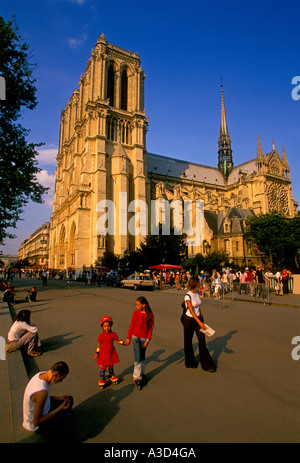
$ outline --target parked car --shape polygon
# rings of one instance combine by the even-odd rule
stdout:
[[[121,277],[118,272],[119,271],[115,271],[111,272],[106,276],[105,281],[106,286],[111,286],[115,287],[120,286],[121,282]]]
[[[131,288],[135,290],[140,289],[146,289],[153,290],[155,286],[155,284],[149,275],[143,275],[133,274],[121,281],[121,287],[124,288]]]

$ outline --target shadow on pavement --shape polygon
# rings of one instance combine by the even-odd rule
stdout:
[[[109,388],[100,391],[73,408],[72,416],[68,417],[61,417],[53,420],[35,433],[31,434],[26,438],[18,442],[20,443],[82,443],[99,435],[108,424],[118,413],[120,409],[120,402],[130,396],[133,392],[135,388],[133,383],[116,390],[117,389]],[[149,370],[147,377],[149,381],[169,366],[174,363],[180,364],[184,362],[184,350],[183,348],[163,359],[164,349],[159,349],[152,353],[147,359],[147,363],[161,364],[153,369]],[[213,352],[213,358],[216,363],[222,353],[232,354],[234,352],[226,346],[228,342],[237,331],[230,331],[224,336],[216,338],[208,343],[208,349]],[[52,343],[53,348],[59,348],[61,343],[66,343],[65,337],[73,333],[66,333],[65,335],[53,337],[43,341],[43,345],[49,349]],[[35,360],[31,358],[27,359],[27,363],[28,375],[31,376],[37,372],[37,366]],[[120,379],[132,373],[132,367],[129,367],[120,374]],[[194,343],[194,348],[197,349],[198,343]],[[66,341],[72,342],[73,338]]]
[[[217,369],[217,366],[218,360],[222,353],[231,354],[235,352],[227,347],[227,343],[231,340],[233,335],[238,333],[238,331],[237,330],[233,330],[229,332],[226,335],[217,337],[213,339],[207,343],[207,347],[211,355]]]

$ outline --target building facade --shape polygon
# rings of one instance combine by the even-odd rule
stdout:
[[[188,245],[189,256],[200,252],[205,254],[213,250],[225,250],[233,262],[243,265],[253,261],[252,251],[246,247],[242,236],[246,216],[278,210],[292,218],[297,212],[297,203],[293,200],[289,168],[284,147],[280,156],[273,141],[272,151],[264,155],[258,138],[256,155],[248,162],[234,166],[231,142],[226,117],[223,90],[221,85],[221,122],[218,143],[218,168],[212,167],[175,159],[147,152],[146,147],[146,136],[148,121],[144,106],[144,85],[145,75],[138,55],[108,43],[103,33],[94,48],[84,74],[80,79],[79,88],[74,91],[61,116],[59,147],[57,158],[56,185],[49,241],[49,268],[81,270],[83,266],[91,266],[106,250],[121,255],[127,250],[135,250],[149,231],[151,220],[151,201],[190,201],[193,205],[197,200],[204,201],[204,241]],[[134,221],[136,233],[129,233],[127,226]],[[171,211],[171,222],[174,223],[174,211]],[[147,220],[142,223],[146,213]]]
[[[35,231],[35,232],[31,234],[29,238],[23,241],[18,251],[18,260],[28,259],[30,263],[38,268],[48,268],[49,244],[50,222],[46,222]]]

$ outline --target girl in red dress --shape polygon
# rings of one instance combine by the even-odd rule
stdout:
[[[115,340],[118,344],[125,345],[124,341],[120,340],[119,339],[116,333],[111,330],[113,323],[112,317],[106,316],[100,320],[100,324],[104,332],[98,336],[98,343],[94,357],[94,359],[97,359],[97,365],[100,365],[100,374],[99,385],[102,389],[105,385],[105,373],[108,368],[108,376],[111,382],[116,384],[118,382],[118,378],[114,372],[114,364],[119,363],[119,358],[116,350],[114,346],[114,342]]]

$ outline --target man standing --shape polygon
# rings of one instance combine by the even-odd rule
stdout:
[[[264,274],[263,269],[261,264],[256,272],[256,278],[257,286],[258,296],[263,298],[264,300],[265,298],[265,291]]]
[[[43,282],[43,286],[47,286],[47,279],[48,273],[47,275],[47,270],[44,270],[42,273],[41,278]]]
[[[23,427],[28,431],[37,431],[41,425],[54,417],[61,412],[70,412],[73,404],[73,399],[71,396],[55,397],[50,397],[50,388],[51,384],[56,384],[63,381],[69,373],[68,365],[65,362],[61,361],[56,363],[47,371],[37,373],[29,382],[25,390],[23,400]]]

